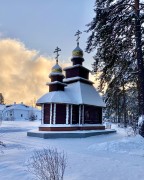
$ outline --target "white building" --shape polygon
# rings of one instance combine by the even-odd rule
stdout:
[[[5,109],[3,111],[3,120],[14,120],[12,121],[19,120],[41,120],[41,111],[39,109],[31,107],[32,106],[28,106],[22,103],[20,104],[13,103],[15,104],[10,105],[6,105]]]
[[[3,119],[2,115],[3,117],[3,110],[4,110],[6,106],[2,104],[0,104],[0,119],[1,121]]]

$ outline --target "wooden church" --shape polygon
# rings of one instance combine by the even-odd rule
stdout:
[[[84,59],[83,56],[83,52],[79,46],[79,38],[80,30],[75,34],[78,36],[77,41],[77,46],[72,52],[72,56],[71,60],[72,62],[72,66],[63,69],[59,66],[58,62],[58,58],[60,49],[59,50],[58,46],[54,52],[57,53],[56,64],[52,68],[52,70],[49,76],[51,82],[46,84],[49,86],[49,92],[44,95],[37,101],[37,105],[42,106],[42,123],[39,128],[40,131],[63,131],[86,130],[103,130],[106,128],[102,124],[102,108],[105,107],[105,104],[93,85],[93,82],[89,80],[89,76],[90,70],[83,66]],[[64,76],[63,71],[66,71]]]

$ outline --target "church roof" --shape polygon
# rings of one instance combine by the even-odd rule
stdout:
[[[79,82],[76,82],[69,84],[66,86],[64,91],[56,91],[50,92],[46,94],[39,99],[38,98],[37,104],[52,103],[60,103],[77,104],[83,104],[97,106],[101,107],[105,107],[105,103],[103,102],[102,98],[98,93],[95,88],[91,85],[83,83],[78,81]]]
[[[53,91],[48,93],[47,93],[44,95],[39,99],[38,98],[37,104],[40,105],[38,104],[51,103],[66,103],[73,104],[72,101],[72,99],[67,95],[68,94],[64,92],[66,91]]]

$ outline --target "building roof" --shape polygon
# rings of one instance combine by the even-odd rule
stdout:
[[[92,105],[101,107],[105,107],[105,103],[103,102],[102,98],[98,93],[95,88],[91,85],[83,83],[79,81],[77,82],[76,82],[69,84],[66,86],[64,91],[56,91],[50,92],[46,94],[39,99],[38,99],[37,103],[38,105],[46,103],[59,103],[76,104],[81,104]]]
[[[83,81],[88,83],[89,84],[95,84],[93,82],[87,79],[77,76],[76,77],[66,78],[63,79],[64,84],[65,83],[68,83],[74,81],[79,81],[83,80]]]
[[[40,98],[38,99],[37,104],[40,105],[38,104],[51,103],[64,103],[73,104],[73,102],[71,98],[72,97],[69,97],[65,91],[53,91],[48,93],[47,93]]]
[[[7,105],[4,110],[7,110],[5,111],[10,110],[15,110],[13,109],[18,110],[30,110],[28,111],[33,110],[39,110],[36,108],[34,108],[30,106],[28,106],[24,104],[20,103],[21,104],[15,104]]]

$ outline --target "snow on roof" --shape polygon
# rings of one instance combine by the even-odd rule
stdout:
[[[28,106],[27,106],[23,104],[14,104],[6,106],[7,111],[8,110],[15,109],[19,109],[23,110],[28,109]]]
[[[93,86],[88,84],[83,83],[78,81],[67,85],[67,87],[65,87],[65,91],[56,91],[50,92],[46,94],[39,99],[38,98],[37,104],[50,103],[59,103],[76,104],[83,104],[92,105],[96,106],[105,107],[105,103],[103,102],[102,98]]]
[[[93,82],[87,79],[77,76],[76,77],[66,78],[63,79],[63,82],[68,82],[78,80],[82,80],[88,82],[92,84],[95,84]]]
[[[8,110],[14,110],[12,109],[19,110],[39,110],[37,108],[33,108],[33,107],[22,104],[14,104],[6,106],[5,110],[7,111]]]
[[[67,86],[66,85],[68,84],[57,81],[53,81],[55,82],[50,82],[46,83],[46,85],[55,84],[59,84]]]
[[[57,76],[57,75],[61,76],[65,76],[60,72],[51,72],[49,75],[49,77],[53,76]]]
[[[53,102],[51,103],[64,103],[73,104],[73,100],[69,97],[65,91],[52,91],[54,92],[50,92],[44,95],[39,99],[38,98],[37,104],[49,103]]]
[[[77,104],[83,104],[92,105],[96,106],[105,107],[105,103],[103,102],[102,98],[99,94],[94,87],[94,86],[80,82],[79,81],[68,85],[65,89],[66,90],[68,95],[75,99],[77,102]]]

